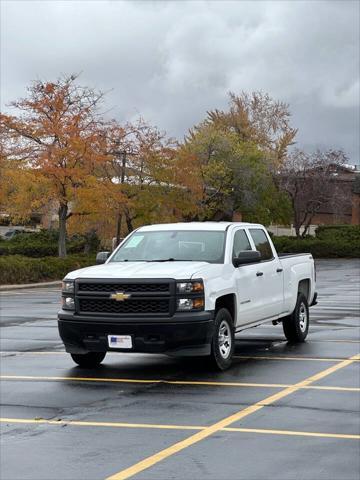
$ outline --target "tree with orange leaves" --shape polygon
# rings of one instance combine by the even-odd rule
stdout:
[[[28,97],[12,103],[11,106],[16,109],[16,115],[0,114],[1,142],[8,162],[17,166],[18,172],[28,179],[46,187],[36,189],[41,193],[41,200],[56,204],[59,222],[59,257],[66,257],[66,240],[67,220],[76,213],[70,207],[77,199],[82,190],[92,184],[97,166],[103,160],[102,145],[102,136],[98,106],[102,99],[103,94],[92,89],[78,85],[77,76],[61,77],[55,83],[36,81],[28,90]],[[25,202],[24,189],[13,188],[8,191],[7,198],[9,202]]]
[[[196,203],[193,199],[193,189],[189,188],[198,176],[189,176],[185,179],[184,173],[185,169],[189,171],[190,165],[186,165],[187,158],[181,158],[178,154],[178,144],[155,127],[150,125],[140,118],[137,122],[120,125],[113,121],[106,129],[106,161],[101,164],[99,177],[106,192],[106,199],[110,218],[116,222],[115,233],[118,242],[121,235],[131,231],[137,226],[148,223],[163,221],[173,221],[185,218],[187,213],[196,209]],[[194,172],[194,165],[191,165],[191,171]]]

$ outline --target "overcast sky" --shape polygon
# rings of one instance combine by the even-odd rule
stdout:
[[[26,94],[26,87],[34,78],[52,80],[62,73],[83,72],[80,78],[81,83],[103,90],[112,90],[107,97],[107,106],[113,108],[109,114],[121,121],[135,119],[138,114],[180,140],[192,125],[202,120],[210,108],[226,108],[228,90],[235,92],[261,90],[290,104],[294,126],[299,127],[298,146],[306,149],[323,148],[343,148],[353,163],[359,163],[359,1],[239,1],[151,1],[141,2],[70,0],[1,0],[1,108],[10,101]]]

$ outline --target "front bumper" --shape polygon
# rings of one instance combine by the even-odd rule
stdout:
[[[163,353],[176,356],[194,356],[209,355],[211,351],[211,343],[214,327],[214,312],[198,312],[175,314],[171,317],[148,318],[123,318],[119,321],[105,316],[88,316],[76,314],[72,312],[61,310],[58,315],[58,324],[59,332],[67,352],[72,353],[86,353],[92,351],[102,352],[109,351],[155,353]],[[109,348],[107,335],[132,335],[133,348],[129,350]]]

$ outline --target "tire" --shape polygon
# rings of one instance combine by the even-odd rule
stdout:
[[[88,352],[90,353],[82,354],[71,354],[71,356],[74,362],[83,368],[95,368],[99,366],[105,357],[106,356],[106,352]]]
[[[283,330],[286,337],[289,342],[294,343],[299,343],[304,342],[306,338],[308,333],[310,320],[309,317],[309,308],[307,299],[303,293],[299,293],[297,298],[297,302],[294,310],[292,314],[283,320]]]
[[[208,360],[211,367],[217,370],[223,371],[227,369],[231,366],[235,345],[235,341],[233,319],[227,308],[222,308],[217,311],[215,318],[214,333],[211,348],[211,354]]]

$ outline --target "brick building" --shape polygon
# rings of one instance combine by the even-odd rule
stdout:
[[[319,211],[314,217],[311,224],[318,225],[347,224],[360,225],[360,171],[355,166],[347,165],[343,165],[345,166],[337,167],[333,174],[333,180],[334,190],[339,187],[344,194],[344,202],[340,205],[338,205],[334,202],[330,201],[322,206]]]

